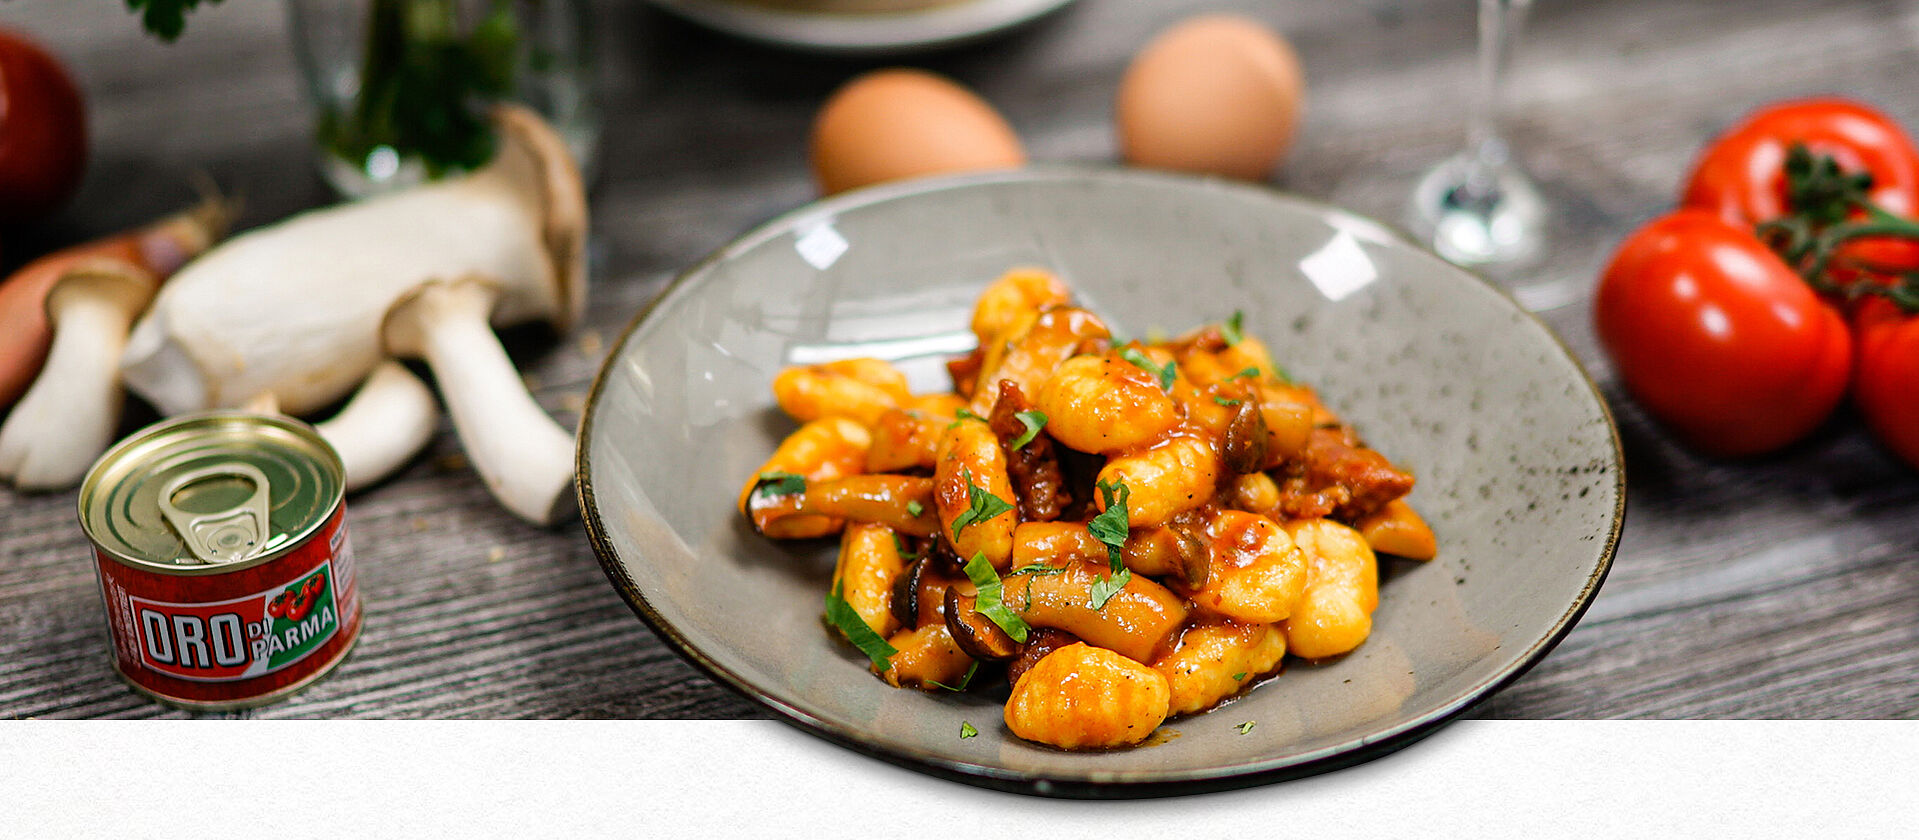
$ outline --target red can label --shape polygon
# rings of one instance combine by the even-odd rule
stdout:
[[[328,523],[303,544],[270,561],[224,573],[172,576],[129,566],[98,553],[97,564],[119,668],[128,679],[154,695],[187,705],[214,707],[242,706],[301,684],[339,661],[353,641],[360,620],[351,551],[341,511],[336,510]]]
[[[322,563],[291,584],[228,601],[213,603],[169,603],[130,596],[130,606],[136,617],[142,667],[187,680],[220,681],[246,679],[278,671],[304,659],[331,638],[341,628],[333,597],[331,563]]]

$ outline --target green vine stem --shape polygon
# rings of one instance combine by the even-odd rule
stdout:
[[[1869,199],[1872,180],[1870,172],[1847,173],[1830,156],[1814,156],[1804,144],[1793,144],[1784,163],[1790,216],[1759,223],[1755,232],[1819,293],[1848,300],[1871,296],[1885,297],[1909,314],[1919,314],[1919,272],[1872,265],[1840,252],[1844,245],[1862,239],[1895,238],[1919,245],[1919,223],[1884,210]],[[1832,275],[1838,265],[1874,276],[1845,283]]]

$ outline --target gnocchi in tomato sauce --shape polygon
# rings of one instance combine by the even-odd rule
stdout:
[[[841,546],[825,609],[826,624],[867,657],[872,671],[889,685],[928,691],[979,691],[1010,684],[1004,727],[1018,738],[1072,751],[1140,745],[1169,717],[1204,713],[1280,672],[1288,658],[1324,659],[1349,653],[1367,640],[1378,599],[1377,551],[1424,561],[1438,552],[1433,531],[1406,501],[1414,477],[1371,448],[1306,386],[1291,380],[1259,339],[1244,334],[1241,315],[1164,341],[1120,341],[1095,313],[1075,306],[1068,285],[1048,271],[1019,267],[986,287],[971,321],[978,349],[949,363],[952,392],[912,395],[901,372],[884,360],[864,358],[787,369],[773,381],[777,402],[800,425],[745,484],[738,508],[758,534],[783,539],[838,537]]]

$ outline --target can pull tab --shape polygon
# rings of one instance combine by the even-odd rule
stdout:
[[[161,512],[195,557],[207,565],[240,561],[266,550],[269,543],[269,483],[263,472],[248,463],[233,462],[191,470],[176,477],[163,487],[158,501]]]

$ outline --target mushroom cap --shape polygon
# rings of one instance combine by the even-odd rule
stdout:
[[[491,116],[500,134],[500,147],[496,160],[487,167],[528,191],[539,212],[541,240],[545,246],[558,305],[551,315],[552,322],[561,332],[571,329],[584,314],[586,292],[585,247],[589,218],[583,177],[563,138],[531,109],[513,103],[494,107]]]

